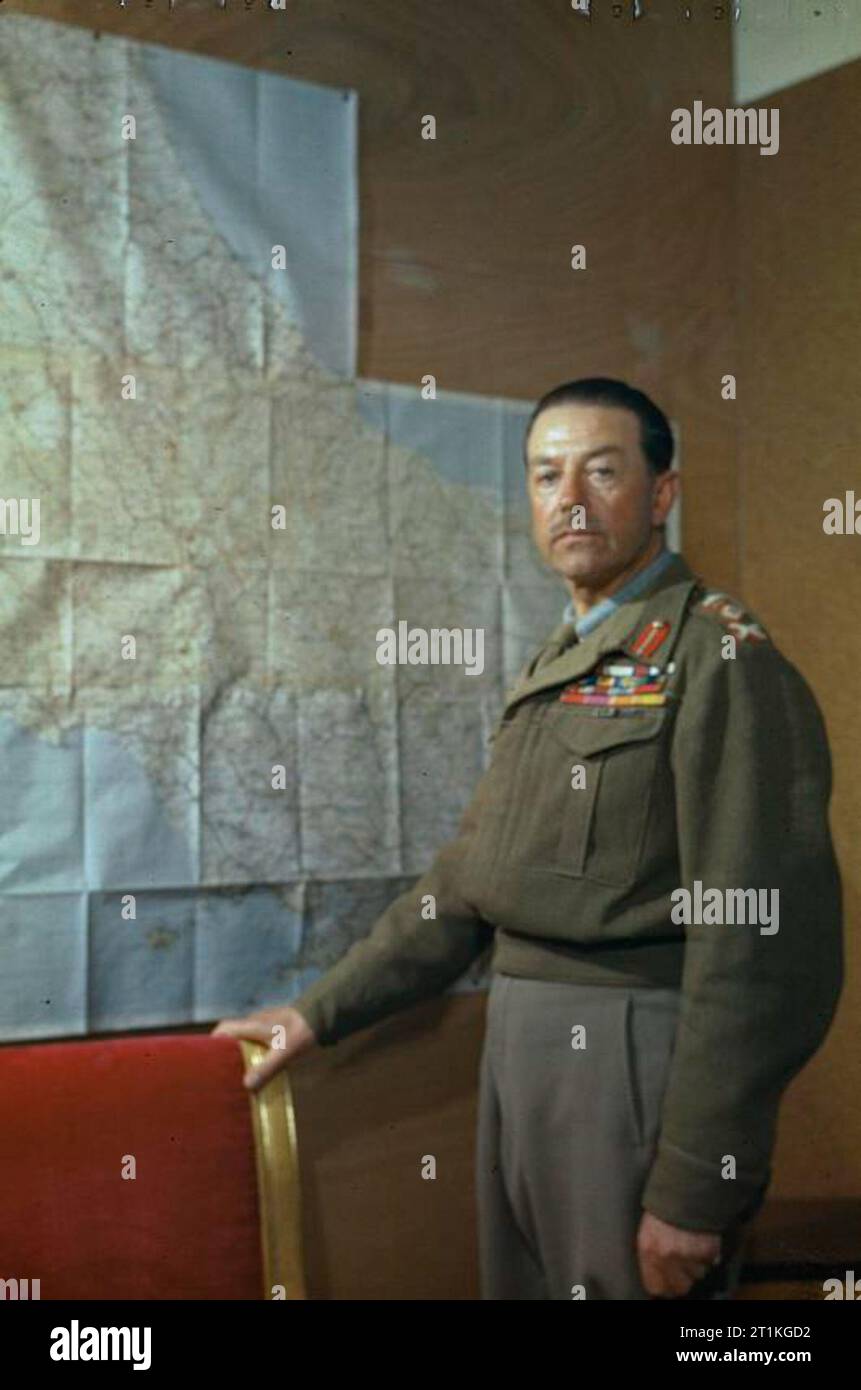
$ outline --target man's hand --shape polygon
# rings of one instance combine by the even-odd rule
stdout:
[[[706,1274],[713,1265],[720,1261],[722,1237],[718,1234],[696,1232],[680,1228],[667,1223],[648,1212],[644,1212],[637,1235],[637,1249],[641,1278],[647,1292],[655,1296],[679,1296],[687,1294],[692,1286]]]
[[[269,1050],[261,1062],[244,1073],[243,1084],[250,1090],[258,1090],[292,1058],[316,1044],[317,1039],[301,1014],[289,1005],[259,1011],[244,1018],[222,1020],[212,1031],[212,1035],[223,1035],[254,1040],[266,1044]]]

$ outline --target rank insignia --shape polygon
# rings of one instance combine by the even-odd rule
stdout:
[[[724,593],[715,591],[705,594],[697,607],[702,611],[710,613],[719,620],[728,631],[740,641],[765,642],[770,640],[765,630],[737,603]]]
[[[642,658],[651,657],[663,643],[670,631],[672,625],[666,621],[653,620],[647,624],[635,639],[630,649],[633,654]]]

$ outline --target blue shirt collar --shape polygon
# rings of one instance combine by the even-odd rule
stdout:
[[[575,614],[572,600],[567,604],[563,613],[563,621],[574,624],[578,639],[582,639],[604,621],[622,604],[635,598],[645,590],[649,585],[675,558],[675,552],[664,549],[645,569],[639,572],[626,584],[612,595],[602,600],[587,611],[581,618]]]

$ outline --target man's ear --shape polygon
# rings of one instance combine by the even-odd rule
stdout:
[[[653,485],[653,524],[662,527],[666,524],[670,512],[680,492],[680,475],[678,470],[670,469],[657,476]],[[663,515],[655,515],[660,506]]]

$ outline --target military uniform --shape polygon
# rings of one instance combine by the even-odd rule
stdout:
[[[490,760],[453,840],[441,849],[430,869],[295,1005],[324,1045],[442,990],[492,944],[492,972],[479,1107],[478,1184],[484,1296],[566,1298],[580,1284],[588,1297],[642,1298],[633,1242],[642,1208],[681,1228],[733,1235],[758,1207],[768,1186],[779,1099],[788,1083],[822,1043],[834,1014],[843,975],[840,883],[828,825],[831,767],[823,719],[807,683],[739,603],[704,586],[677,554],[642,592],[579,640],[570,622],[555,631],[509,690]],[[726,897],[779,895],[778,929],[740,920],[679,921],[674,891],[684,887],[694,899],[698,886]],[[426,894],[436,899],[435,920],[421,913]]]

